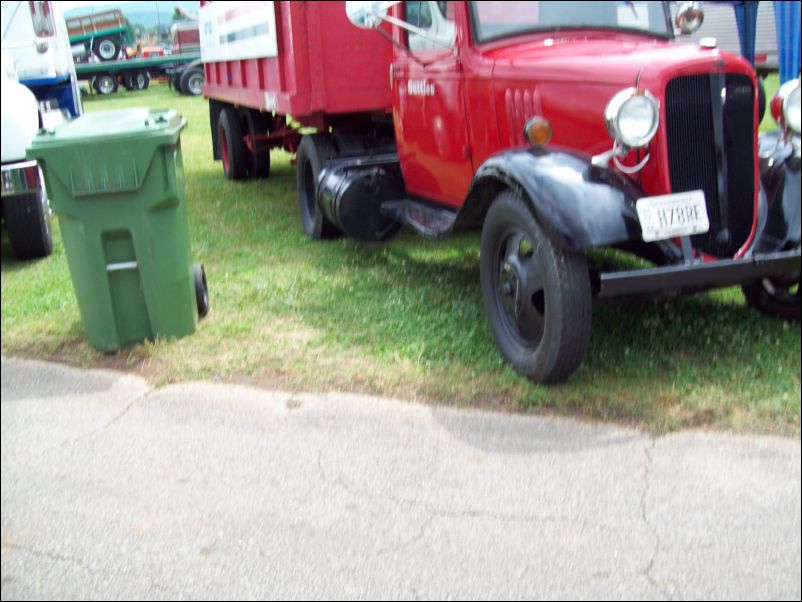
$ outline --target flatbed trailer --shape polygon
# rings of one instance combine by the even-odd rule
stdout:
[[[168,76],[189,64],[197,61],[201,58],[199,53],[186,53],[174,55],[145,58],[137,58],[97,63],[77,64],[76,71],[78,78],[92,82],[91,87],[100,94],[104,95],[116,92],[121,82],[129,90],[136,90],[145,89],[149,84],[151,76],[155,74]]]

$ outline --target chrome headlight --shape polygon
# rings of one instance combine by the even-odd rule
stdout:
[[[647,91],[629,88],[614,95],[605,109],[605,121],[611,136],[621,144],[628,148],[641,148],[647,146],[656,133],[659,122],[659,106],[654,96]]]
[[[802,91],[800,87],[800,79],[795,79],[787,82],[781,86],[771,103],[771,113],[776,122],[783,128],[787,128],[798,135],[802,127],[802,117],[800,105],[802,97]]]

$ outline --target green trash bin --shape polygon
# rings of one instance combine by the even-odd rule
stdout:
[[[175,111],[141,108],[88,114],[37,135],[27,153],[40,162],[51,207],[58,218],[71,275],[87,340],[95,348],[107,351],[147,339],[180,337],[194,332],[198,319],[209,308],[203,266],[190,263],[190,243],[185,208],[180,132],[188,122]]]

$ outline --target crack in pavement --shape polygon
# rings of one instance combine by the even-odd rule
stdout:
[[[107,430],[113,425],[117,423],[124,418],[129,411],[135,404],[143,402],[151,395],[160,389],[151,389],[145,393],[129,401],[120,413],[109,420],[102,426],[91,430],[67,440],[63,441],[58,447],[63,447],[69,445],[74,445],[83,440],[99,433]]]
[[[655,561],[662,548],[661,540],[656,528],[650,523],[647,517],[647,506],[646,499],[650,491],[650,479],[652,470],[653,458],[651,452],[655,449],[656,441],[655,437],[650,437],[650,444],[644,448],[644,453],[646,461],[644,466],[643,481],[644,486],[641,496],[640,503],[641,519],[652,535],[655,541],[654,548],[647,565],[642,572],[643,575],[651,585],[667,599],[672,600],[673,598],[665,589],[663,585],[656,579],[652,573]]]
[[[93,570],[82,560],[65,556],[58,554],[14,543],[4,543],[2,548],[16,550],[28,553],[41,559],[62,563],[69,564],[83,571],[87,574],[92,577],[104,576],[109,577],[127,577],[132,576],[137,579],[136,573],[131,573],[106,569]],[[175,597],[183,595],[185,593],[173,588],[163,585],[148,577],[151,588]]]

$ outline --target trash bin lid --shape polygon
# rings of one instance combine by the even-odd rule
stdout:
[[[41,130],[30,145],[32,149],[44,149],[50,147],[60,147],[77,143],[102,144],[109,142],[117,142],[121,139],[132,138],[140,139],[147,138],[158,143],[169,144],[174,143],[179,133],[187,124],[186,120],[174,109],[153,110],[145,107],[89,113],[77,118],[66,122],[50,130]]]
[[[172,109],[156,110],[144,108],[89,113],[49,130],[40,130],[26,151],[27,156],[38,160],[43,169],[48,192],[52,193],[53,188],[48,182],[57,177],[72,197],[79,197],[138,190],[146,179],[150,165],[160,149],[173,148],[178,144],[181,130],[187,125],[186,119]],[[59,199],[51,197],[51,204],[59,205]]]

